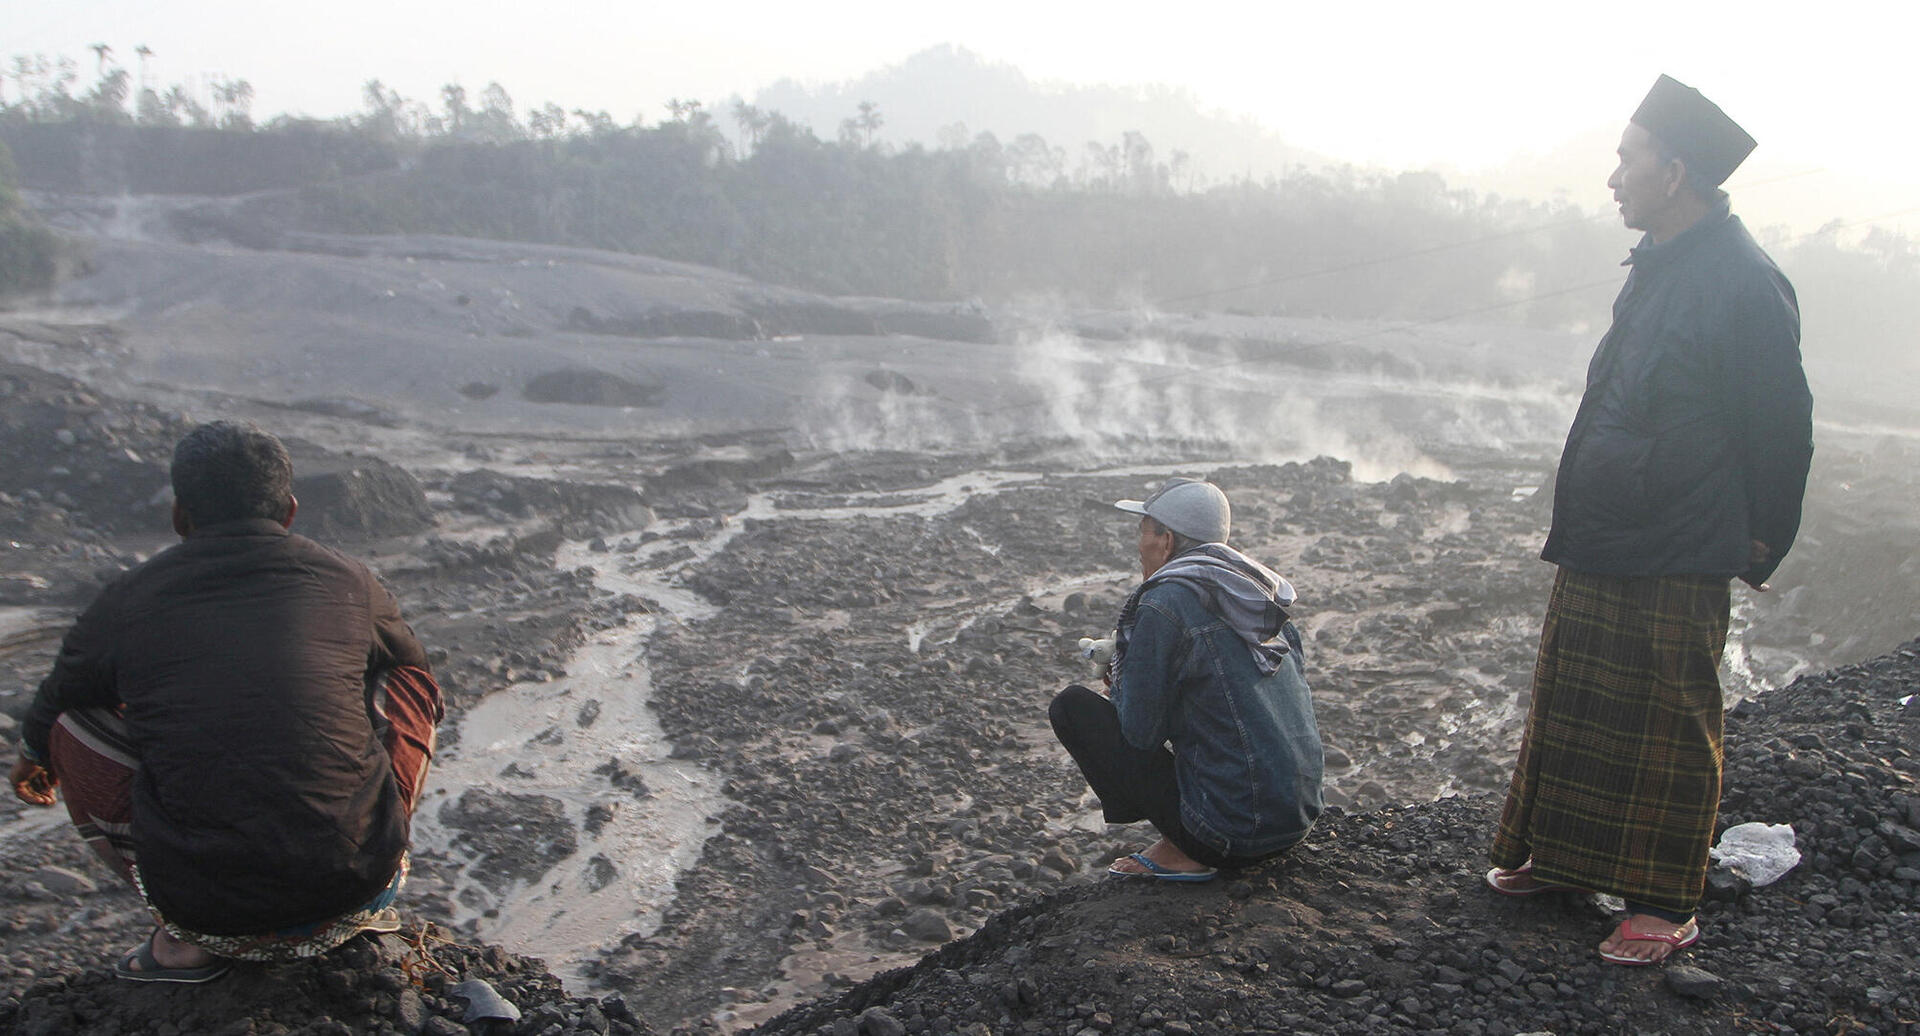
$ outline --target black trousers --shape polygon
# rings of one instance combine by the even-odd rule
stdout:
[[[1244,867],[1269,857],[1238,857],[1225,855],[1196,839],[1180,822],[1180,803],[1173,753],[1165,747],[1141,750],[1128,743],[1122,733],[1116,709],[1108,698],[1084,686],[1072,685],[1053,698],[1048,715],[1057,738],[1070,753],[1100,801],[1107,823],[1122,824],[1146,820],[1189,857],[1209,867]]]

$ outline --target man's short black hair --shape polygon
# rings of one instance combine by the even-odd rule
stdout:
[[[1177,556],[1201,545],[1202,541],[1181,534],[1170,529],[1156,519],[1149,516],[1144,519],[1150,523],[1153,531],[1156,535],[1163,534],[1171,534],[1173,538],[1171,556]]]
[[[292,464],[287,450],[277,438],[250,423],[216,421],[196,427],[175,446],[170,473],[175,499],[196,527],[254,518],[279,520],[285,517],[292,494]]]

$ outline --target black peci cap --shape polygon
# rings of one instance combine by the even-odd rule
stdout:
[[[1724,182],[1757,145],[1754,139],[1715,104],[1698,91],[1662,74],[1630,120],[1653,134],[1680,156],[1690,173],[1715,186]]]

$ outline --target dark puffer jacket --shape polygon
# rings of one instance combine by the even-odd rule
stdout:
[[[1632,269],[1613,307],[1613,324],[1592,358],[1583,399],[1570,430],[1556,479],[1552,526],[1542,559],[1581,572],[1621,575],[1699,574],[1737,576],[1756,584],[1768,578],[1795,541],[1811,454],[1811,398],[1799,356],[1800,321],[1794,289],[1721,198],[1712,213],[1667,242],[1637,246],[1627,261]],[[1752,539],[1767,544],[1770,556],[1759,565],[1749,562]]]
[[[409,818],[367,708],[369,678],[398,664],[426,668],[426,658],[389,592],[358,562],[267,521],[241,521],[204,528],[109,585],[72,627],[22,726],[25,744],[44,757],[50,723],[66,708],[121,705],[141,763],[132,786],[133,834],[148,895],[168,921],[209,935],[255,935],[340,916],[364,904],[388,884],[408,843]]]

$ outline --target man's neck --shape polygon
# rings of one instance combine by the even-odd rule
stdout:
[[[1654,245],[1663,244],[1677,237],[1706,217],[1714,208],[1709,202],[1689,193],[1670,207],[1658,226],[1650,227],[1648,232]]]

